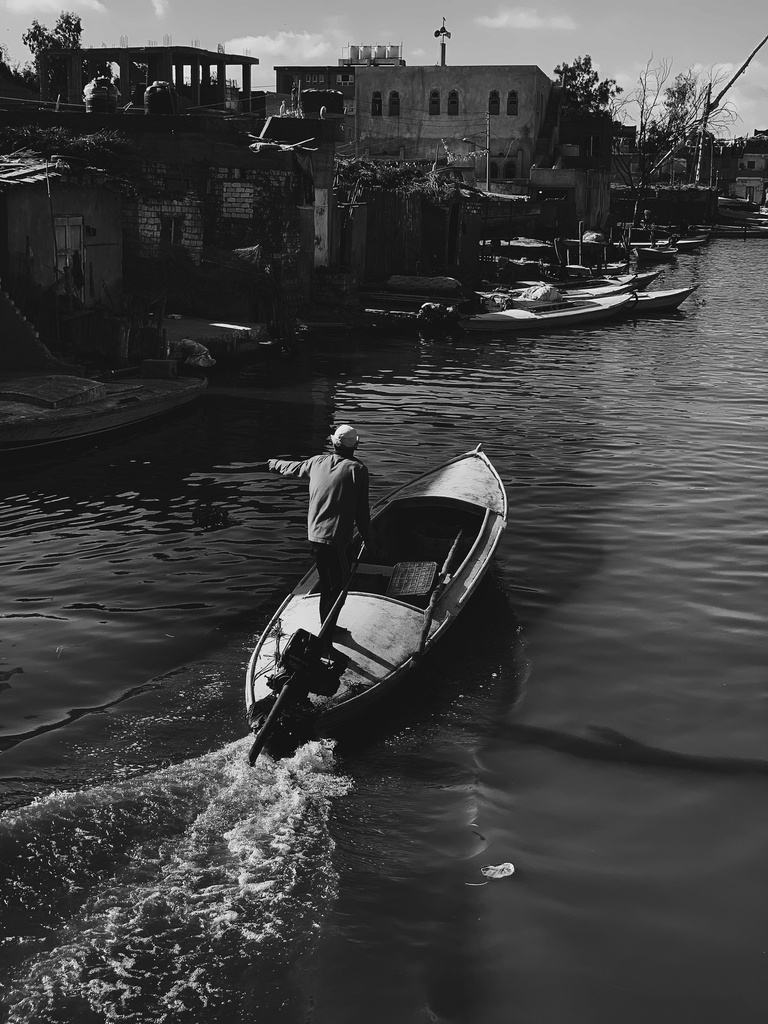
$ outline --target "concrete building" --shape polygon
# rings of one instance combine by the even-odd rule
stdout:
[[[527,177],[535,160],[554,83],[541,69],[532,65],[488,66],[369,66],[357,68],[353,138],[356,156],[380,160],[427,161],[437,165],[474,157],[479,179],[493,181]],[[552,156],[550,139],[542,158]]]
[[[760,205],[766,201],[766,189],[768,185],[768,139],[758,136],[746,143],[742,157],[739,161],[738,170],[734,186],[730,189],[730,194]]]

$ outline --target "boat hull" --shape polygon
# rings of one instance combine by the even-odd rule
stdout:
[[[35,450],[88,438],[148,420],[182,407],[202,396],[207,388],[207,380],[198,378],[164,379],[129,379],[102,384],[80,378],[68,378],[63,374],[7,381],[0,386],[0,452],[7,453]],[[90,396],[86,393],[89,385],[93,385]]]
[[[637,305],[631,311],[634,315],[638,315],[653,312],[667,311],[676,309],[692,294],[697,290],[698,286],[676,289],[671,289],[637,293]]]
[[[630,293],[600,298],[567,300],[561,303],[551,304],[551,308],[516,308],[480,314],[462,321],[463,328],[470,332],[527,332],[533,330],[547,330],[584,324],[612,318],[627,310],[635,301],[634,295]]]
[[[634,250],[638,263],[652,263],[667,262],[676,258],[679,254],[679,250],[675,247],[659,248],[649,246],[644,248],[640,248],[636,247]]]

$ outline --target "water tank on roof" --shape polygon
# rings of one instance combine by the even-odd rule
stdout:
[[[98,76],[86,85],[83,93],[85,104],[86,113],[116,113],[117,107],[118,91],[111,78],[104,76]]]
[[[356,45],[350,45],[350,60],[356,61],[360,59],[360,46]]]
[[[168,81],[154,81],[146,90],[144,94],[144,100],[145,114],[160,115],[171,115],[176,113],[176,93],[174,87]]]
[[[387,49],[386,46],[380,45],[375,46],[375,54],[376,58],[385,58]]]
[[[399,58],[399,45],[387,45],[387,57],[390,59],[395,59]]]
[[[361,46],[361,58],[365,60],[371,59],[372,55],[372,46]]]

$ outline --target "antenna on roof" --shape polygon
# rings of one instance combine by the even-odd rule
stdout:
[[[451,34],[445,27],[445,19],[444,17],[442,27],[434,32],[435,37],[440,39],[440,66],[445,66],[446,62],[446,39],[451,39]]]

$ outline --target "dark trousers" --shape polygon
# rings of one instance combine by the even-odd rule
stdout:
[[[320,598],[319,607],[321,624],[324,624],[336,600],[341,593],[348,581],[350,570],[349,553],[347,548],[312,542],[310,546],[314,556],[319,576],[320,590]],[[332,630],[341,609],[341,605],[336,611],[328,629]]]

